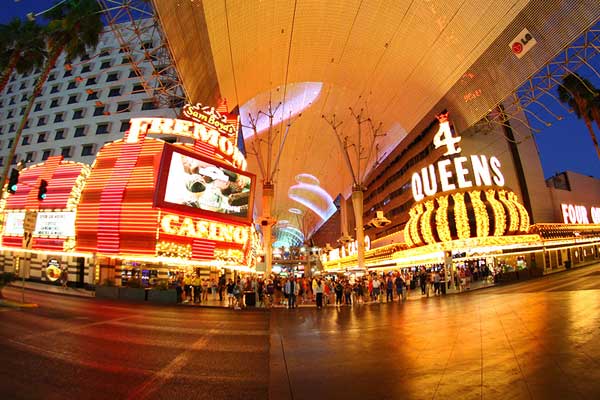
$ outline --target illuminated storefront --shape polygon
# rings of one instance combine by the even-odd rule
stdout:
[[[92,167],[64,161],[59,156],[21,171],[17,193],[5,195],[2,214],[4,218],[2,244],[4,251],[20,252],[25,242],[24,227],[27,212],[36,212],[37,223],[30,246],[31,252],[39,253],[42,258],[49,259],[52,250],[66,257],[78,256],[77,263],[85,265],[85,283],[91,284],[109,279],[117,281],[133,277],[149,279],[148,273],[140,277],[140,270],[152,271],[152,277],[165,278],[178,271],[210,273],[225,270],[254,271],[257,235],[252,225],[253,196],[255,187],[255,176],[245,171],[246,161],[237,147],[238,117],[207,107],[187,105],[184,110],[195,120],[156,118],[135,118],[131,120],[131,128],[122,139],[105,145],[100,150]],[[149,135],[176,135],[195,139],[191,144],[171,144]],[[47,198],[40,200],[35,194],[42,179],[48,184]],[[43,272],[30,277],[44,279]]]

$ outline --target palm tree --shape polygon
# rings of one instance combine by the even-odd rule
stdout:
[[[599,160],[600,158],[600,148],[592,126],[592,106],[594,99],[598,94],[595,88],[590,82],[576,74],[569,74],[563,78],[563,82],[558,88],[559,99],[562,103],[566,103],[575,113],[578,119],[583,119],[585,123],[595,147]]]
[[[6,165],[3,174],[0,188],[4,187],[20,138],[36,98],[40,93],[51,71],[60,55],[64,51],[68,60],[86,54],[88,48],[95,48],[99,41],[100,35],[104,27],[101,18],[101,9],[96,0],[71,0],[64,3],[60,3],[46,14],[51,19],[46,29],[47,39],[48,57],[33,90],[14,138],[13,143],[6,161]]]
[[[44,28],[32,21],[23,23],[20,19],[15,18],[8,24],[4,25],[0,25],[0,68],[2,72],[0,79],[0,91],[1,93],[7,84],[10,77],[15,70],[21,74],[30,72],[35,68],[41,67],[46,57],[46,50],[45,33]]]

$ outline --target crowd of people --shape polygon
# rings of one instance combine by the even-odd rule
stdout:
[[[287,277],[274,275],[268,278],[250,275],[227,279],[224,274],[217,279],[201,279],[199,275],[191,274],[177,277],[174,283],[178,293],[178,301],[184,303],[194,303],[198,304],[208,301],[210,295],[211,300],[226,303],[228,307],[237,309],[250,306],[266,307],[279,306],[291,308],[309,304],[321,308],[328,305],[343,306],[357,305],[372,302],[404,302],[411,293],[418,293],[422,296],[439,296],[446,293],[446,289],[454,286],[456,291],[470,290],[472,282],[491,278],[491,271],[486,267],[464,265],[454,269],[452,279],[447,280],[442,268],[421,269],[367,274],[361,276],[349,275],[332,275],[311,277]]]

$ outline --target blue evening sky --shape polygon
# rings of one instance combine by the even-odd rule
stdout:
[[[548,177],[558,172],[568,170],[600,178],[600,161],[597,156],[591,139],[584,123],[562,109],[554,100],[546,98],[544,104],[557,114],[564,116],[564,120],[560,121],[539,109],[530,109],[541,116],[545,120],[552,123],[552,127],[547,127],[530,119],[530,123],[542,132],[534,134],[538,147],[545,176]],[[6,23],[15,17],[23,17],[30,12],[39,13],[51,7],[57,1],[49,0],[0,0],[0,23]],[[590,69],[580,69],[579,73],[592,82],[596,87],[600,89],[600,79],[593,74]],[[600,72],[600,56],[591,62]],[[600,138],[600,130],[599,126],[594,126],[596,135]]]

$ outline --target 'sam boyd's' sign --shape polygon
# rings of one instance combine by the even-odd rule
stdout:
[[[412,175],[411,183],[413,198],[417,203],[427,197],[441,193],[461,189],[485,186],[504,186],[505,179],[500,169],[502,163],[494,156],[488,157],[484,155],[472,155],[468,157],[464,156],[452,158],[445,158],[418,171]],[[453,137],[448,118],[448,113],[437,115],[439,122],[439,128],[433,140],[434,148],[446,147],[445,156],[460,154],[461,148],[457,146],[461,140],[460,136]]]

